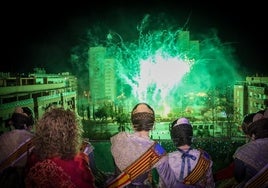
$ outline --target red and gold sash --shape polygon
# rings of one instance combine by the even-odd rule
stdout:
[[[129,184],[136,178],[140,175],[146,172],[152,168],[154,164],[156,164],[160,159],[160,158],[166,154],[165,150],[156,142],[145,152],[145,153],[128,167],[117,177],[110,182],[109,183],[106,187],[109,188],[120,188],[124,187]]]
[[[191,185],[193,185],[201,179],[209,168],[210,166],[210,160],[205,156],[204,155],[204,151],[200,150],[201,151],[199,159],[196,165],[189,175],[184,178],[184,184]]]
[[[253,177],[245,184],[245,188],[250,188],[263,187],[264,185],[268,186],[268,164],[266,165]]]

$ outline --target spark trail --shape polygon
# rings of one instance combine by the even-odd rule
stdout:
[[[138,39],[131,42],[123,40],[120,34],[114,31],[110,31],[108,35],[106,44],[108,55],[116,60],[116,66],[118,85],[118,95],[124,94],[128,100],[134,103],[138,101],[144,101],[152,104],[163,115],[168,114],[170,109],[173,109],[183,105],[188,106],[190,99],[186,97],[190,93],[196,93],[196,99],[192,101],[193,106],[199,103],[197,94],[205,93],[213,89],[222,92],[227,85],[231,85],[240,78],[237,69],[233,47],[223,44],[214,32],[200,36],[197,40],[192,40],[190,36],[190,32],[175,25],[170,25],[167,21],[157,24],[157,18],[152,18],[147,14],[137,27],[138,35]]]

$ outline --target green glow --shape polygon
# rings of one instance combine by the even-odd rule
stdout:
[[[175,88],[178,83],[180,82],[184,75],[190,71],[190,66],[189,62],[180,59],[176,57],[163,57],[159,51],[156,55],[152,56],[145,60],[140,60],[140,73],[136,77],[134,82],[139,84],[132,84],[133,91],[136,95],[139,101],[148,101],[148,99],[155,103],[156,101],[160,104],[164,105],[164,116],[169,112],[169,106],[164,102],[168,99],[170,91]]]
[[[132,104],[138,101],[144,101],[149,103],[163,116],[167,115],[171,110],[184,111],[192,107],[200,108],[206,104],[206,98],[210,97],[206,94],[214,90],[218,94],[226,92],[226,88],[233,85],[235,81],[241,79],[237,69],[237,64],[233,48],[229,45],[223,44],[217,36],[213,29],[211,33],[205,34],[200,34],[194,33],[174,25],[169,24],[167,19],[164,21],[153,18],[147,14],[137,26],[138,38],[133,41],[124,41],[123,37],[118,33],[114,31],[109,31],[106,40],[105,48],[107,48],[108,56],[116,60],[116,66],[118,85],[117,96],[123,96]],[[95,35],[91,40],[96,40]],[[198,36],[193,39],[192,35]],[[99,43],[94,41],[94,45]]]
[[[138,99],[142,101],[147,99],[146,94],[148,89],[151,85],[155,85],[156,89],[151,92],[154,100],[158,93],[159,92],[161,99],[165,99],[168,95],[170,90],[175,87],[176,84],[180,82],[182,78],[190,69],[190,65],[185,61],[181,60],[177,58],[168,57],[164,58],[158,53],[155,58],[149,58],[145,60],[140,60],[140,75],[135,80],[139,83],[136,91]]]

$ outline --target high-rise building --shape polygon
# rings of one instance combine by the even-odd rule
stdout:
[[[200,48],[199,41],[197,40],[190,40],[190,32],[188,31],[179,31],[177,37],[177,49],[182,57],[186,57],[190,59],[195,58],[193,59],[197,59],[199,56],[199,52]]]
[[[114,101],[116,97],[116,83],[115,64],[115,60],[107,56],[105,47],[91,47],[89,50],[89,81],[90,95],[90,99],[93,105],[97,106],[103,103],[108,102],[114,102]]]

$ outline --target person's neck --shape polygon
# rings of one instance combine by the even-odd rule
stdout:
[[[147,138],[149,138],[149,131],[139,131],[134,133],[136,134],[136,135],[140,137]]]
[[[182,150],[189,150],[190,146],[188,145],[185,145],[177,147]]]

